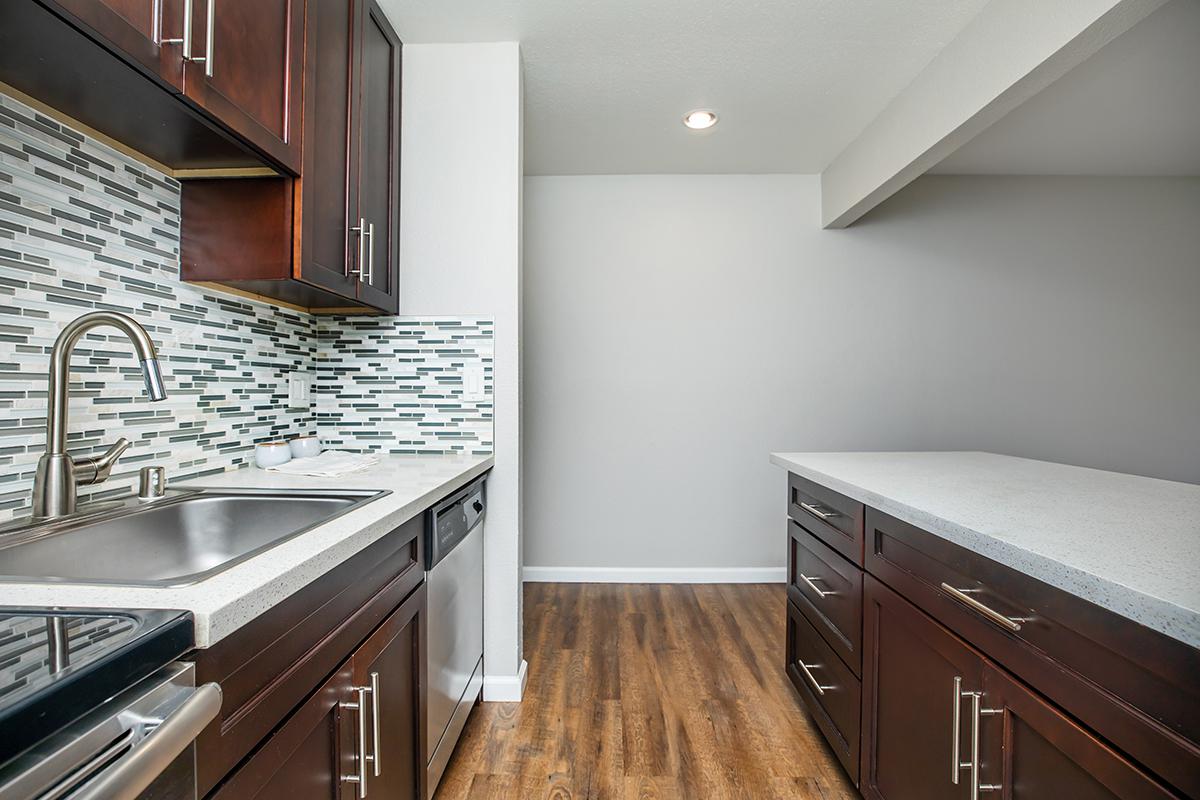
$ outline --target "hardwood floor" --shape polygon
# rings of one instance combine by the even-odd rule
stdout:
[[[525,656],[529,663],[529,680],[523,704],[483,704],[475,709],[440,786],[436,800],[497,798],[575,800],[704,800],[721,798],[847,800],[859,798],[803,710],[782,668],[786,594],[783,585],[673,585],[527,584],[525,588]]]

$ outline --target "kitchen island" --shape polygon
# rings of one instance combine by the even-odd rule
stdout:
[[[972,797],[1009,785],[1028,797],[1193,797],[1200,789],[1200,691],[1195,682],[1200,655],[1200,486],[984,453],[776,453],[770,459],[788,471],[788,673],[843,766],[867,798]]]

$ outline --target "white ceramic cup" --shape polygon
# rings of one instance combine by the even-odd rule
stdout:
[[[279,441],[274,441],[257,444],[254,450],[254,459],[257,466],[264,469],[289,462],[292,458],[291,448],[287,442]]]
[[[294,458],[308,458],[316,456],[322,452],[322,448],[320,438],[315,435],[307,435],[294,438],[289,442],[291,453]]]

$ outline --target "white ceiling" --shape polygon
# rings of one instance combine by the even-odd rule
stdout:
[[[715,173],[820,172],[988,2],[982,0],[380,0],[405,43],[519,41],[522,48],[525,84],[525,169],[527,174]],[[710,132],[689,132],[679,119],[692,108],[715,108],[722,119]]]
[[[1200,175],[1200,3],[1195,0],[1172,0],[1039,94],[1029,100],[936,166],[931,172],[949,174]]]

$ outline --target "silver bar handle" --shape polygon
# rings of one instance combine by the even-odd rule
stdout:
[[[824,511],[818,506],[803,502],[798,504],[806,511],[822,520],[827,520],[840,515],[836,512]]]
[[[184,43],[184,61],[192,61],[192,0],[184,0]]]
[[[166,0],[158,0],[155,4],[155,29],[157,33],[157,41],[160,46],[170,44],[180,44],[184,45],[183,52],[187,54],[189,38],[163,38],[163,7]],[[185,14],[190,15],[192,0],[184,0],[186,10]],[[190,38],[190,26],[185,15],[184,31]]]
[[[1020,621],[1007,617],[970,596],[970,593],[979,591],[975,589],[962,590],[954,587],[943,581],[940,588],[953,598],[979,613],[989,620],[1011,632],[1017,632],[1021,630]]]
[[[819,683],[811,671],[820,667],[820,665],[807,665],[802,660],[798,660],[797,663],[805,676],[816,691],[818,695],[823,696],[828,691],[836,690],[837,686],[824,686]]]
[[[358,256],[356,269],[347,269],[347,275],[358,275],[361,283],[366,261],[366,250],[367,225],[365,218],[360,218],[359,225],[349,228],[350,232],[358,234]]]
[[[200,733],[218,714],[222,701],[222,691],[216,683],[207,683],[197,688],[194,693],[165,718],[121,760],[107,769],[91,783],[72,796],[72,800],[135,800]]]
[[[374,775],[379,778],[382,769],[381,764],[380,733],[381,723],[379,706],[380,702],[380,677],[378,672],[371,672],[370,677],[370,691],[372,698],[373,724],[373,752],[372,759]]]
[[[816,585],[815,581],[823,581],[823,578],[816,576],[812,577],[799,573],[800,579],[806,583],[812,591],[816,593],[821,600],[827,596],[836,595],[837,591],[827,590],[823,590]]]
[[[340,703],[340,707],[346,710],[355,711],[357,715],[357,742],[356,773],[341,776],[343,781],[358,786],[357,794],[360,800],[365,800],[367,793],[367,764],[374,761],[374,757],[366,753],[367,734],[366,729],[366,695],[372,692],[372,687],[353,687],[356,694],[356,701]]]
[[[215,0],[207,0],[206,17],[206,48],[204,56],[198,57],[192,55],[192,26],[193,0],[184,0],[183,56],[184,60],[205,65],[205,75],[211,78],[213,74],[214,63],[215,13]]]
[[[961,678],[957,676],[954,679],[954,697],[952,733],[952,784],[959,784],[959,772],[964,769],[970,770],[970,800],[978,800],[981,792],[998,791],[1003,787],[999,784],[983,784],[980,780],[981,759],[980,744],[981,716],[1003,714],[1001,709],[982,709],[983,692],[961,690]],[[971,703],[971,733],[970,758],[967,762],[960,761],[959,744],[961,699],[970,697]]]
[[[959,774],[962,768],[960,749],[961,700],[964,695],[962,691],[962,676],[955,676],[953,680],[952,725],[951,760],[952,767],[951,774],[951,783],[955,785],[959,784]]]
[[[369,284],[373,283],[373,265],[374,243],[374,222],[368,224],[367,238],[368,236],[368,249],[367,272],[365,282]]]

